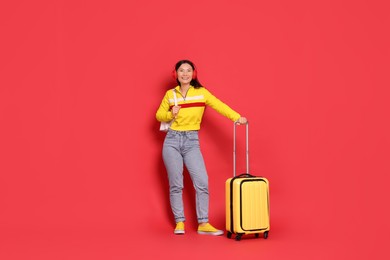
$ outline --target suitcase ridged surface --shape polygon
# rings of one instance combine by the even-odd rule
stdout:
[[[256,180],[257,181],[247,181],[243,182],[241,187],[242,199],[241,203],[242,221],[242,229],[246,231],[253,231],[261,229],[268,229],[268,218],[267,191],[267,187],[265,182]]]

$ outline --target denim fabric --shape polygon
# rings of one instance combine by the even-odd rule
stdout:
[[[208,222],[209,197],[208,184],[208,177],[203,157],[200,149],[198,131],[177,131],[169,129],[164,140],[163,151],[162,151],[164,163],[168,174],[170,197],[170,205],[176,222],[185,221],[183,201],[182,197],[183,181],[183,165],[187,168],[194,186],[196,193],[196,210],[198,221],[198,223]]]

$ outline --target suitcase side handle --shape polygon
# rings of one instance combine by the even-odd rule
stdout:
[[[238,124],[238,122],[234,122],[233,137],[233,175],[235,178],[236,174],[236,128]],[[249,174],[249,122],[248,122],[244,125],[246,125],[246,173]]]

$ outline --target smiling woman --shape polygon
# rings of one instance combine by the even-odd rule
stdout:
[[[198,234],[215,235],[222,235],[224,231],[214,228],[209,222],[209,199],[208,176],[203,157],[200,148],[198,134],[204,112],[206,106],[210,106],[218,112],[231,120],[243,124],[247,122],[246,118],[241,116],[236,112],[213,95],[205,88],[201,85],[197,77],[197,72],[193,63],[188,60],[181,60],[175,66],[173,73],[178,85],[172,90],[167,91],[156,114],[157,121],[168,121],[173,120],[171,127],[168,131],[164,142],[162,155],[168,175],[170,191],[170,201],[171,207],[176,223],[175,234],[185,234],[185,229],[184,225],[185,219],[182,195],[183,183],[183,166],[185,165],[193,181],[196,193],[196,205],[197,219],[199,224],[198,229]],[[178,104],[175,105],[173,96],[174,92],[178,96],[177,100]]]

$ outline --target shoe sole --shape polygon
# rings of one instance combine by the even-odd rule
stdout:
[[[174,234],[178,235],[182,235],[186,233],[185,232],[184,230],[177,230],[179,231],[174,231]]]
[[[198,234],[206,235],[210,235],[217,236],[223,235],[224,232],[222,231],[213,232],[197,231]]]

